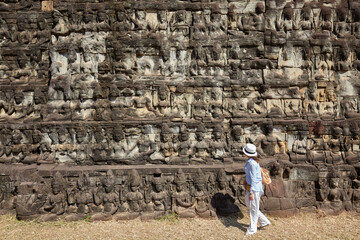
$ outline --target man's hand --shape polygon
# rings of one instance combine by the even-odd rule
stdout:
[[[253,194],[251,192],[249,195],[249,200],[252,201],[253,199]]]

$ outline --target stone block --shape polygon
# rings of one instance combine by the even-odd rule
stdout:
[[[285,210],[292,209],[296,208],[295,199],[291,198],[280,198],[280,206],[281,210]]]
[[[266,211],[280,210],[281,206],[280,208],[280,202],[279,198],[270,197],[270,198],[263,199],[263,206]]]

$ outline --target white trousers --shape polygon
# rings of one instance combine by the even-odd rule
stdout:
[[[247,235],[255,234],[257,231],[257,224],[259,220],[260,226],[265,226],[270,224],[270,222],[260,210],[259,208],[260,204],[260,199],[261,195],[260,192],[254,192],[253,195],[253,199],[251,202],[249,199],[249,192],[246,191],[245,200],[246,205],[249,209],[250,213],[250,224],[247,230]]]

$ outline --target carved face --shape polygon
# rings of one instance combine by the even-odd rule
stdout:
[[[21,132],[17,130],[17,131],[14,132],[13,136],[13,140],[14,144],[20,144],[21,140],[22,140],[22,136]]]
[[[101,130],[97,130],[94,134],[94,136],[97,143],[98,141],[98,143],[102,141],[103,141],[104,137],[104,136]]]
[[[86,139],[87,134],[86,133],[85,131],[78,131],[76,134],[76,138],[78,142],[79,143],[83,143]]]
[[[24,99],[24,96],[22,92],[18,92],[14,97],[16,104],[20,104]]]
[[[202,183],[197,183],[195,186],[198,191],[203,191],[205,189],[205,185]]]
[[[320,187],[320,188],[324,189],[327,188],[327,179],[325,178],[319,178],[318,182]]]
[[[105,12],[100,11],[99,13],[98,11],[98,21],[101,22],[106,21],[107,20],[107,16]]]
[[[221,139],[222,133],[217,131],[213,133],[214,139],[217,140]]]
[[[124,139],[124,137],[123,132],[119,129],[120,130],[115,129],[113,135],[115,141],[118,142]]]
[[[336,188],[340,185],[339,184],[340,179],[338,178],[330,178],[330,180],[329,184],[331,188]]]
[[[63,143],[67,141],[68,135],[66,131],[67,130],[63,130],[59,131],[59,143]]]
[[[178,13],[177,11],[177,16],[176,17],[178,22],[182,22],[185,21],[185,15],[183,11],[179,11]]]
[[[214,14],[213,13],[211,17],[213,22],[215,22],[219,23],[221,18],[221,15],[217,13]]]
[[[33,137],[33,143],[35,144],[40,143],[41,139],[41,134],[33,134],[32,139]]]
[[[165,23],[167,20],[166,12],[164,11],[160,11],[159,14],[159,19],[161,23]]]
[[[114,184],[110,181],[106,181],[105,186],[104,184],[105,192],[108,193],[112,192],[114,188]]]
[[[222,181],[220,181],[219,184],[220,189],[225,189],[226,187],[226,182]]]
[[[184,184],[182,183],[177,183],[176,188],[177,191],[180,192],[184,190]]]
[[[126,18],[126,17],[125,13],[119,11],[118,13],[117,11],[117,18],[119,22],[121,22],[125,20]]]
[[[136,192],[138,190],[139,186],[137,185],[131,185],[130,189],[132,192]]]
[[[83,55],[84,57],[84,61],[87,62],[91,61],[91,54],[87,52],[86,51]]]
[[[187,141],[189,138],[189,133],[185,132],[180,134],[180,139],[183,141]]]
[[[91,21],[91,17],[92,18],[90,13],[88,12],[84,12],[83,16],[83,20],[85,23],[89,23]]]
[[[162,191],[164,187],[162,183],[158,183],[156,184],[155,185],[155,191],[160,192]]]
[[[142,20],[144,20],[146,16],[146,13],[143,11],[137,11],[136,14],[137,19]]]
[[[52,191],[54,195],[56,195],[61,192],[61,184],[57,183],[55,180],[52,185]]]
[[[162,135],[164,142],[172,142],[172,135],[173,134],[166,133],[162,134]]]
[[[167,99],[167,95],[166,91],[159,91],[159,96],[160,100],[166,100]]]
[[[36,92],[35,92],[34,96],[34,100],[35,104],[41,104],[45,103],[45,95],[42,91],[38,91]]]
[[[205,133],[201,132],[196,132],[196,134],[198,141],[202,141],[204,139],[205,135]]]

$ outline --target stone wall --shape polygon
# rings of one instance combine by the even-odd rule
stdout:
[[[360,24],[360,3],[354,0],[310,1],[306,0],[226,1],[137,1],[93,0],[61,1],[26,1],[12,0],[0,4],[0,164],[1,189],[0,208],[5,212],[15,210],[20,219],[40,218],[45,221],[60,218],[72,220],[90,216],[94,219],[131,219],[140,216],[145,219],[172,212],[184,217],[226,215],[238,212],[245,193],[242,184],[244,178],[242,148],[247,141],[257,145],[262,165],[271,171],[273,183],[266,186],[263,207],[266,212],[276,215],[287,216],[303,211],[323,210],[329,213],[338,213],[344,210],[360,212],[359,114]]]

